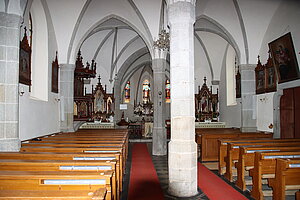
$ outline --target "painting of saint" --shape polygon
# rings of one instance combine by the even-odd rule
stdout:
[[[292,39],[291,33],[287,33],[281,37],[269,43],[269,46],[271,53],[274,65],[276,69],[278,77],[279,83],[285,82],[297,79],[300,77],[298,64],[293,44]]]

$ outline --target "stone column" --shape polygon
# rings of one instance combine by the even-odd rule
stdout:
[[[244,132],[255,132],[257,129],[256,124],[256,120],[253,116],[253,112],[255,112],[256,106],[256,102],[253,98],[255,95],[255,87],[256,89],[255,82],[255,70],[256,64],[242,64],[241,66],[240,64],[241,76],[241,97],[242,103],[241,112],[241,131]]]
[[[166,111],[165,94],[165,76],[166,62],[167,50],[165,49],[154,48],[154,57],[152,60],[152,65],[154,81],[153,93],[154,99],[154,115],[153,134],[152,151],[153,155],[157,155],[158,156],[163,155],[167,155],[167,140],[165,126],[165,115]]]
[[[120,109],[121,97],[121,84],[119,79],[117,78],[115,78],[114,87],[114,95],[115,101],[114,103],[115,107],[114,114],[115,112],[114,118],[114,122],[117,123],[121,120],[121,116],[122,114]]]
[[[19,130],[19,105],[18,101],[19,95],[18,96],[19,73],[19,60],[20,28],[21,16],[19,15],[0,12],[0,151],[19,151],[20,147]]]
[[[73,123],[74,115],[74,76],[75,64],[60,64],[60,81],[61,109],[61,120],[60,127],[61,131],[66,132],[74,132],[74,127]]]
[[[193,25],[195,21],[195,0],[168,0],[168,16],[170,28],[170,66],[171,102],[171,140],[169,144],[169,194],[179,197],[187,197],[197,195],[197,146],[195,142],[195,121],[194,84],[194,29]]]

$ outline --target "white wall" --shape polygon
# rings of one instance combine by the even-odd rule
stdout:
[[[257,130],[260,131],[273,132],[273,129],[270,129],[268,125],[273,124],[273,100],[274,92],[271,93],[269,93],[256,95],[256,99],[257,111],[256,110],[257,116]]]
[[[227,106],[227,91],[226,72],[226,56],[224,56],[221,73],[220,79],[219,90],[219,108],[220,116],[219,121],[225,122],[226,123],[226,127],[240,127],[241,125],[241,99],[236,99],[237,104],[233,105]]]
[[[45,86],[44,92],[48,99],[40,100],[33,98],[29,91],[29,87],[19,83],[19,91],[25,91],[23,95],[19,97],[19,130],[20,140],[24,140],[53,133],[60,131],[59,120],[60,119],[59,102],[58,100],[59,94],[53,93],[51,91],[52,62],[55,58],[55,52],[57,51],[57,47],[56,38],[52,23],[51,17],[47,9],[47,5],[43,0],[42,5],[42,8],[40,3],[38,8],[43,10],[35,13],[45,12],[42,16],[46,19],[44,26],[46,26],[47,32],[46,31],[47,40],[42,40],[36,41],[41,45],[33,48],[39,48],[43,45],[43,54],[42,61],[44,70],[37,73],[37,76],[44,75],[44,80]],[[27,9],[24,20],[24,24],[28,24],[28,11]],[[58,52],[58,59],[60,62],[60,52]],[[34,0],[33,5],[37,2]],[[36,28],[34,33],[41,29],[36,30]],[[33,10],[36,7],[32,7]],[[40,49],[35,49],[38,51]]]
[[[28,92],[28,86],[20,84],[24,89],[25,92],[24,95],[19,97],[19,110],[20,108],[19,114],[20,118],[19,119],[19,126],[20,140],[24,140],[60,131],[59,122],[59,103],[54,99],[57,99],[57,94],[49,94],[49,98],[48,101],[44,101],[36,100],[31,98]]]
[[[291,1],[282,1],[282,2],[278,9],[271,20],[262,42],[259,54],[260,54],[262,63],[265,63],[268,57],[268,43],[269,43],[278,38],[289,32],[291,32],[297,59],[298,60],[298,64],[299,66],[300,56],[300,29],[299,22],[300,14],[299,9],[300,11],[300,5],[299,1],[293,0],[289,0]]]

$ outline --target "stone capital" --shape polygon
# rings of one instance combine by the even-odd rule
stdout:
[[[213,80],[211,81],[212,85],[219,85],[220,83],[220,81],[218,80]]]
[[[168,51],[167,49],[163,49],[156,47],[154,47],[153,50],[154,54],[153,55],[153,60],[156,59],[166,59],[167,57]]]
[[[257,65],[255,64],[240,64],[239,67],[241,71],[248,70],[255,70],[255,69]]]
[[[194,5],[195,7],[196,1],[197,0],[167,0],[167,4],[170,5],[174,4],[178,2],[190,3]]]
[[[76,66],[74,65],[76,64],[59,64],[60,70],[65,71],[74,71]]]

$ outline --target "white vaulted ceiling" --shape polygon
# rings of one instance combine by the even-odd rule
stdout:
[[[57,41],[60,63],[75,63],[77,53],[80,48],[85,62],[94,59],[97,63],[97,73],[101,75],[101,82],[107,85],[110,91],[114,85],[112,81],[117,73],[124,82],[131,77],[135,71],[151,63],[152,47],[153,43],[158,37],[159,30],[163,27],[167,28],[167,20],[166,11],[162,12],[162,9],[166,10],[167,4],[165,0],[71,0],[45,0],[51,16]],[[208,81],[220,81],[222,64],[226,53],[226,48],[228,44],[233,47],[237,58],[237,62],[243,64],[255,64],[257,56],[262,48],[262,44],[269,24],[282,1],[278,0],[197,0],[196,5],[195,40],[195,73],[196,85],[202,84],[204,75],[208,77]]]

